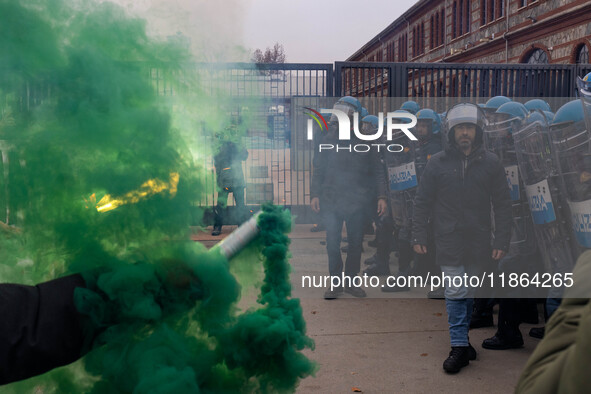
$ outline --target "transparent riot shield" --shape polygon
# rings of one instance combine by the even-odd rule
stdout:
[[[584,127],[579,122],[570,126],[565,133],[570,135],[571,143],[558,145],[560,163],[565,165],[565,171],[573,170],[574,174],[564,177],[565,187],[568,195],[573,227],[578,244],[583,248],[591,249],[591,146],[589,142],[591,127],[591,83],[578,78],[577,82],[580,98],[582,103],[584,119]]]
[[[591,248],[591,165],[590,150],[591,146],[590,135],[583,120],[554,123],[550,128],[550,134],[552,141],[552,146],[558,174],[560,178],[560,185],[565,196],[570,213],[570,219],[577,244],[574,248],[578,254],[585,248]]]
[[[513,135],[516,130],[521,130],[524,126],[524,121],[518,118],[511,118],[496,116],[489,121],[485,127],[484,132],[484,143],[486,149],[496,154],[499,158],[504,167],[510,192],[512,203],[513,224],[510,248],[510,254],[515,255],[528,255],[536,252],[536,244],[535,237],[530,209],[522,178],[520,174]]]
[[[393,135],[392,144],[399,144],[405,148],[402,152],[392,153],[386,152],[384,157],[386,164],[388,173],[389,195],[389,202],[391,207],[393,219],[396,226],[401,227],[409,226],[412,218],[412,208],[418,182],[413,150],[408,142],[408,138],[402,133]]]
[[[591,130],[591,82],[584,81],[579,76],[577,80],[577,85],[579,93],[579,96],[582,102],[583,106],[584,118],[587,130]]]
[[[551,273],[563,273],[572,272],[575,260],[573,252],[571,231],[569,223],[568,211],[564,209],[566,200],[560,189],[560,180],[556,170],[556,165],[552,159],[552,145],[549,134],[549,127],[545,116],[536,113],[532,115],[521,130],[514,132],[513,136],[520,174],[522,179],[530,210],[537,242],[547,271]],[[561,288],[552,288],[548,295],[550,297],[560,297],[562,292]]]

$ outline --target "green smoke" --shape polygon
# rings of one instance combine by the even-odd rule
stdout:
[[[8,392],[28,392],[39,388],[44,392],[142,393],[264,391],[290,391],[316,367],[298,351],[314,345],[306,335],[299,301],[290,298],[287,231],[292,223],[288,213],[269,205],[259,220],[262,232],[257,242],[231,263],[245,265],[243,272],[254,273],[264,262],[258,304],[245,312],[236,308],[245,282],[233,275],[229,262],[220,255],[189,241],[189,226],[202,217],[197,205],[202,198],[204,169],[194,163],[186,136],[200,128],[192,121],[211,114],[196,114],[205,98],[163,100],[153,75],[165,75],[178,91],[199,95],[199,85],[180,70],[186,70],[191,59],[179,39],[162,42],[148,38],[143,20],[131,18],[117,5],[86,1],[0,1],[0,140],[4,159],[0,201],[2,226],[0,282],[33,283],[80,271],[89,286],[76,292],[76,306],[83,315],[88,354],[78,363],[2,389]],[[121,204],[109,212],[96,210],[108,196]],[[154,184],[161,188],[138,197],[137,193]]]

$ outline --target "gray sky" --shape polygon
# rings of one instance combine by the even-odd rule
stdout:
[[[263,49],[272,46],[276,41],[284,45],[288,62],[332,62],[345,59],[370,40],[414,4],[417,0],[394,1],[390,0],[341,0],[337,1],[321,0],[280,1],[274,0],[252,0],[246,10],[244,22],[244,43],[246,47]]]
[[[112,0],[122,5],[132,13],[148,19],[151,32],[162,37],[180,32],[189,37],[198,61],[248,61],[250,52],[257,48],[264,49],[278,42],[284,46],[288,62],[328,63],[347,58],[414,4],[416,0],[393,1],[389,0],[305,0],[291,1],[269,0]]]

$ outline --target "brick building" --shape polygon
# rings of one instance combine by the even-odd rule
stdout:
[[[419,62],[484,63],[517,63],[562,64],[589,63],[589,52],[591,48],[591,2],[587,0],[420,0],[346,60],[350,61],[373,62]]]

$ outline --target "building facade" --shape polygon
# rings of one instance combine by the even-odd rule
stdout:
[[[591,48],[591,2],[587,0],[421,0],[347,59],[349,61],[372,62],[404,62],[501,63],[566,64],[589,63],[589,52]]]

